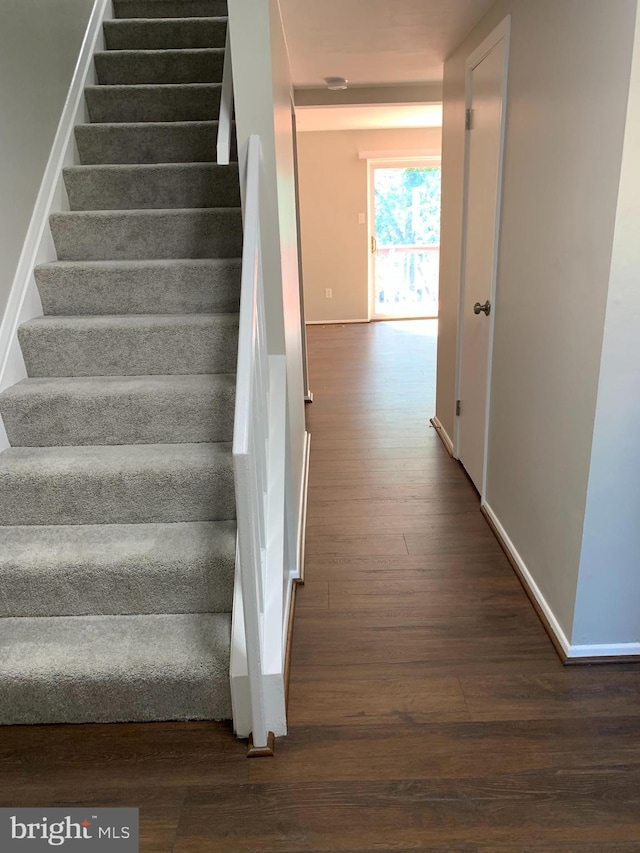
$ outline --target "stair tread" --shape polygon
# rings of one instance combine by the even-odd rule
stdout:
[[[47,447],[11,447],[0,453],[0,477],[20,477],[22,470],[34,466],[44,474],[46,465],[50,465],[54,471],[71,470],[86,470],[92,475],[100,474],[99,466],[121,470],[142,471],[150,467],[161,469],[172,469],[184,464],[194,464],[201,460],[224,460],[231,455],[231,445],[228,441],[207,443],[116,445],[51,446]]]
[[[84,174],[94,170],[102,173],[117,172],[127,173],[146,172],[152,173],[159,172],[173,172],[177,171],[210,172],[232,170],[238,174],[239,168],[237,161],[224,165],[213,162],[170,162],[168,163],[151,163],[81,164],[64,167],[63,173],[78,174]],[[184,209],[199,209],[197,208],[180,208]]]
[[[235,521],[208,521],[204,522],[189,522],[130,524],[62,525],[20,525],[0,527],[0,570],[8,564],[29,562],[43,566],[55,563],[84,563],[90,560],[99,560],[102,565],[114,564],[133,559],[140,560],[159,559],[169,555],[186,559],[196,555],[206,555],[214,552],[227,554],[235,551]]]
[[[144,393],[170,393],[179,395],[196,393],[209,394],[217,388],[235,384],[235,374],[189,374],[183,375],[92,376],[82,377],[40,377],[24,379],[0,392],[0,401],[12,398],[57,395],[84,397],[93,397],[137,392]]]
[[[127,84],[106,84],[89,86],[85,87],[85,92],[93,92],[101,94],[118,90],[135,91],[149,90],[172,91],[179,89],[195,90],[216,89],[221,89],[222,83],[204,82],[197,82],[195,83],[161,83]]]
[[[161,209],[137,208],[121,210],[63,211],[50,214],[50,221],[70,219],[78,217],[94,218],[147,217],[176,217],[185,215],[195,217],[211,217],[215,215],[236,213],[241,210],[240,206],[232,207],[192,208],[181,208]]]
[[[160,57],[169,58],[170,55],[175,54],[177,58],[181,57],[211,55],[224,55],[224,47],[186,47],[184,48],[131,48],[114,51],[108,50],[95,52],[94,56],[108,58],[116,57],[137,56],[137,55],[146,56],[158,55]],[[131,19],[134,20],[142,20],[140,19]]]
[[[241,258],[209,258],[201,259],[195,258],[173,259],[153,259],[143,260],[139,259],[105,260],[69,260],[53,261],[37,265],[35,270],[60,269],[70,269],[85,268],[89,270],[113,270],[118,269],[134,271],[151,267],[160,268],[179,268],[185,266],[191,266],[201,268],[237,265]]]
[[[3,686],[0,696],[0,723],[47,723],[179,719],[224,719],[230,717],[229,666],[231,620],[229,614],[172,614],[120,616],[24,617],[0,619],[0,676]]]
[[[95,124],[89,124],[79,125],[75,127],[76,132],[97,133],[103,132],[111,129],[118,130],[130,128],[138,128],[146,130],[150,130],[166,128],[174,129],[187,128],[213,128],[218,126],[218,119],[204,120],[195,119],[193,120],[161,121],[148,122],[136,121],[114,122],[102,122]],[[231,124],[236,124],[234,120]]]
[[[191,16],[160,18],[153,17],[145,18],[131,17],[133,18],[115,18],[105,22],[105,24],[118,26],[133,23],[131,22],[140,23],[165,24],[170,25],[176,23],[184,22],[191,23],[205,21],[228,21],[228,15],[216,15],[214,16]]]
[[[200,313],[198,314],[145,314],[123,315],[50,315],[34,318],[21,324],[21,328],[32,328],[36,327],[51,328],[104,328],[118,326],[128,328],[141,326],[160,328],[177,326],[196,325],[205,326],[214,321],[227,321],[233,328],[237,323],[238,313]]]

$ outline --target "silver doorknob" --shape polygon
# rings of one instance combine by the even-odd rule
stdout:
[[[480,302],[475,303],[474,308],[474,314],[478,315],[481,313],[485,313],[486,316],[489,316],[491,311],[491,304],[488,299],[484,304],[478,303]]]

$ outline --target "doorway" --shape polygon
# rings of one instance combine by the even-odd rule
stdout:
[[[459,319],[459,341],[456,416],[455,453],[483,499],[486,489],[487,440],[490,408],[490,386],[493,327],[496,310],[496,282],[500,217],[501,182],[504,140],[504,109],[508,65],[509,23],[508,17],[466,61],[466,155],[464,221]]]
[[[436,318],[438,311],[438,283],[439,275],[441,174],[440,159],[435,157],[400,161],[369,161],[370,273],[369,317],[374,320],[426,318]]]

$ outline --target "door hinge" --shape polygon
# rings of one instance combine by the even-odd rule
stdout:
[[[465,126],[466,130],[471,130],[473,125],[473,111],[471,108],[467,108],[465,115]]]
[[[460,416],[461,414],[461,400],[457,400],[456,403],[456,416]]]

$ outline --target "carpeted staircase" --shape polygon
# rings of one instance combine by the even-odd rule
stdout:
[[[229,659],[235,549],[235,509],[231,454],[242,232],[237,165],[219,166],[214,163],[226,26],[225,0],[113,0],[116,19],[104,23],[107,50],[94,56],[99,84],[85,90],[90,123],[75,129],[80,165],[63,170],[71,211],[52,215],[50,225],[59,261],[34,270],[45,316],[22,324],[18,334],[29,377],[0,394],[0,410],[11,446],[0,457],[0,724],[230,718]]]

